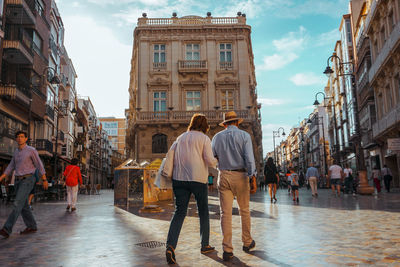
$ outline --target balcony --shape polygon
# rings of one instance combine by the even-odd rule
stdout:
[[[6,14],[11,14],[6,16],[7,21],[11,24],[24,24],[31,25],[36,24],[35,9],[35,1],[33,0],[7,0],[5,1],[6,9]]]
[[[207,61],[205,60],[179,60],[178,63],[178,71],[181,73],[206,73],[208,70],[207,65]]]
[[[5,40],[3,42],[4,56],[4,60],[12,64],[33,64],[33,60],[34,54],[32,47],[33,47],[33,40],[26,31],[19,27],[18,29],[7,31],[5,36]]]
[[[45,155],[52,156],[53,154],[53,143],[50,141],[46,139],[36,139],[36,140],[32,142],[32,146],[35,147],[40,155]]]
[[[223,113],[226,111],[176,111],[154,112],[136,112],[137,117],[136,118],[136,122],[153,122],[158,123],[159,121],[172,122],[189,122],[192,117],[195,113],[200,113],[204,114],[207,118],[209,122],[221,122],[223,119]],[[257,119],[257,114],[252,114],[247,110],[236,110],[238,117],[244,119],[244,121],[251,122]]]
[[[25,88],[15,85],[0,85],[0,96],[1,98],[10,100],[29,107],[30,103],[31,95],[29,91]]]
[[[361,136],[361,144],[363,149],[368,149],[376,145],[376,144],[373,139],[373,133],[371,130],[366,132]]]
[[[52,37],[50,38],[49,39],[49,46],[54,58],[56,59],[58,56],[58,47],[56,43],[55,42]]]
[[[160,69],[165,70],[167,67],[167,63],[165,62],[153,62],[153,69],[159,70]]]
[[[373,124],[373,137],[376,138],[380,136],[390,129],[391,128],[400,122],[400,103],[391,110],[391,111],[384,115],[381,119],[377,120],[377,122]]]
[[[46,105],[46,113],[45,113],[50,119],[54,121],[54,115],[55,113],[53,108],[48,105]]]
[[[174,17],[176,18],[151,18],[143,17],[138,19],[138,27],[151,26],[180,26],[178,27],[187,26],[192,26],[197,25],[195,26],[210,25],[233,25],[242,24],[242,25],[246,24],[246,18],[241,16],[239,17],[210,17],[187,16],[180,18]]]
[[[233,62],[219,62],[219,69],[222,70],[233,70]]]
[[[400,23],[397,23],[393,29],[391,33],[389,38],[386,40],[384,45],[372,65],[369,71],[369,82],[373,82],[386,63],[391,54],[393,50],[397,45],[400,40]]]

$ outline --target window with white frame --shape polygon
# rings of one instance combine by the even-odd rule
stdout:
[[[153,93],[153,111],[157,112],[162,111],[166,111],[166,91],[156,91],[154,92]]]
[[[200,45],[198,44],[186,44],[186,60],[200,60]]]
[[[232,62],[232,44],[230,43],[221,43],[220,46],[220,62]]]
[[[47,99],[46,104],[52,108],[54,107],[54,94],[48,87],[47,92]]]
[[[201,109],[201,95],[200,91],[187,91],[186,94],[186,110],[189,111],[197,111]]]
[[[233,110],[234,108],[234,91],[232,90],[222,90],[221,93],[221,106],[222,110]]]
[[[162,63],[166,62],[165,51],[165,44],[154,44],[153,49],[153,62],[156,63]]]

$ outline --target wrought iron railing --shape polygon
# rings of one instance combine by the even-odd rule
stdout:
[[[207,69],[207,61],[205,60],[179,60],[178,63],[179,70],[185,70],[202,69]]]
[[[220,110],[216,111],[212,111],[208,110],[209,111],[171,111],[149,112],[137,112],[137,121],[155,121],[159,120],[178,121],[190,121],[191,117],[196,113],[201,113],[205,115],[209,121],[223,121],[223,113],[226,111]],[[245,120],[254,120],[258,117],[256,114],[252,114],[247,110],[235,110],[239,118],[243,118]]]

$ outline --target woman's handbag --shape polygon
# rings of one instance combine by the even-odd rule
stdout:
[[[160,189],[172,189],[172,185],[173,165],[176,146],[176,142],[174,142],[167,154],[165,158],[163,159],[158,171],[156,177],[154,184]]]

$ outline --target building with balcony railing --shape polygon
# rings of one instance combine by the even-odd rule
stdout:
[[[392,170],[394,186],[398,187],[400,184],[400,152],[399,148],[389,147],[389,139],[395,138],[398,142],[400,139],[400,67],[398,63],[400,60],[400,0],[385,1],[379,0],[374,0],[371,4],[370,9],[365,20],[365,30],[368,35],[370,41],[371,59],[371,65],[368,71],[369,80],[369,84],[374,93],[376,117],[376,120],[372,122],[372,138],[379,145],[369,152],[374,159],[371,163],[381,169],[384,163]]]
[[[211,126],[209,136],[211,137],[223,128],[217,125],[223,120],[223,113],[233,109],[244,121],[240,127],[251,134],[258,172],[262,174],[262,137],[259,110],[261,106],[257,102],[256,84],[253,55],[251,43],[251,27],[247,25],[245,16],[240,13],[235,17],[212,17],[209,12],[206,17],[193,16],[177,17],[175,12],[171,18],[148,18],[145,13],[139,20],[134,32],[134,39],[129,92],[130,96],[129,107],[126,111],[127,123],[127,132],[126,143],[129,156],[140,162],[144,160],[150,161],[163,157],[174,140],[186,130],[192,115],[199,112],[206,115]]]
[[[18,130],[22,129],[28,132],[31,141],[35,140],[35,133],[40,132],[40,129],[35,128],[36,121],[43,121],[46,113],[46,87],[42,78],[42,74],[48,63],[48,40],[50,32],[47,20],[50,10],[50,0],[5,0],[0,2],[5,5],[0,8],[2,22],[0,25],[1,36],[5,36],[1,39],[0,58],[0,116],[5,118],[0,120],[2,125],[4,121],[10,129]],[[14,136],[0,133],[0,167],[7,165],[11,158],[10,149],[15,147]],[[39,7],[43,7],[42,13],[39,13]]]

